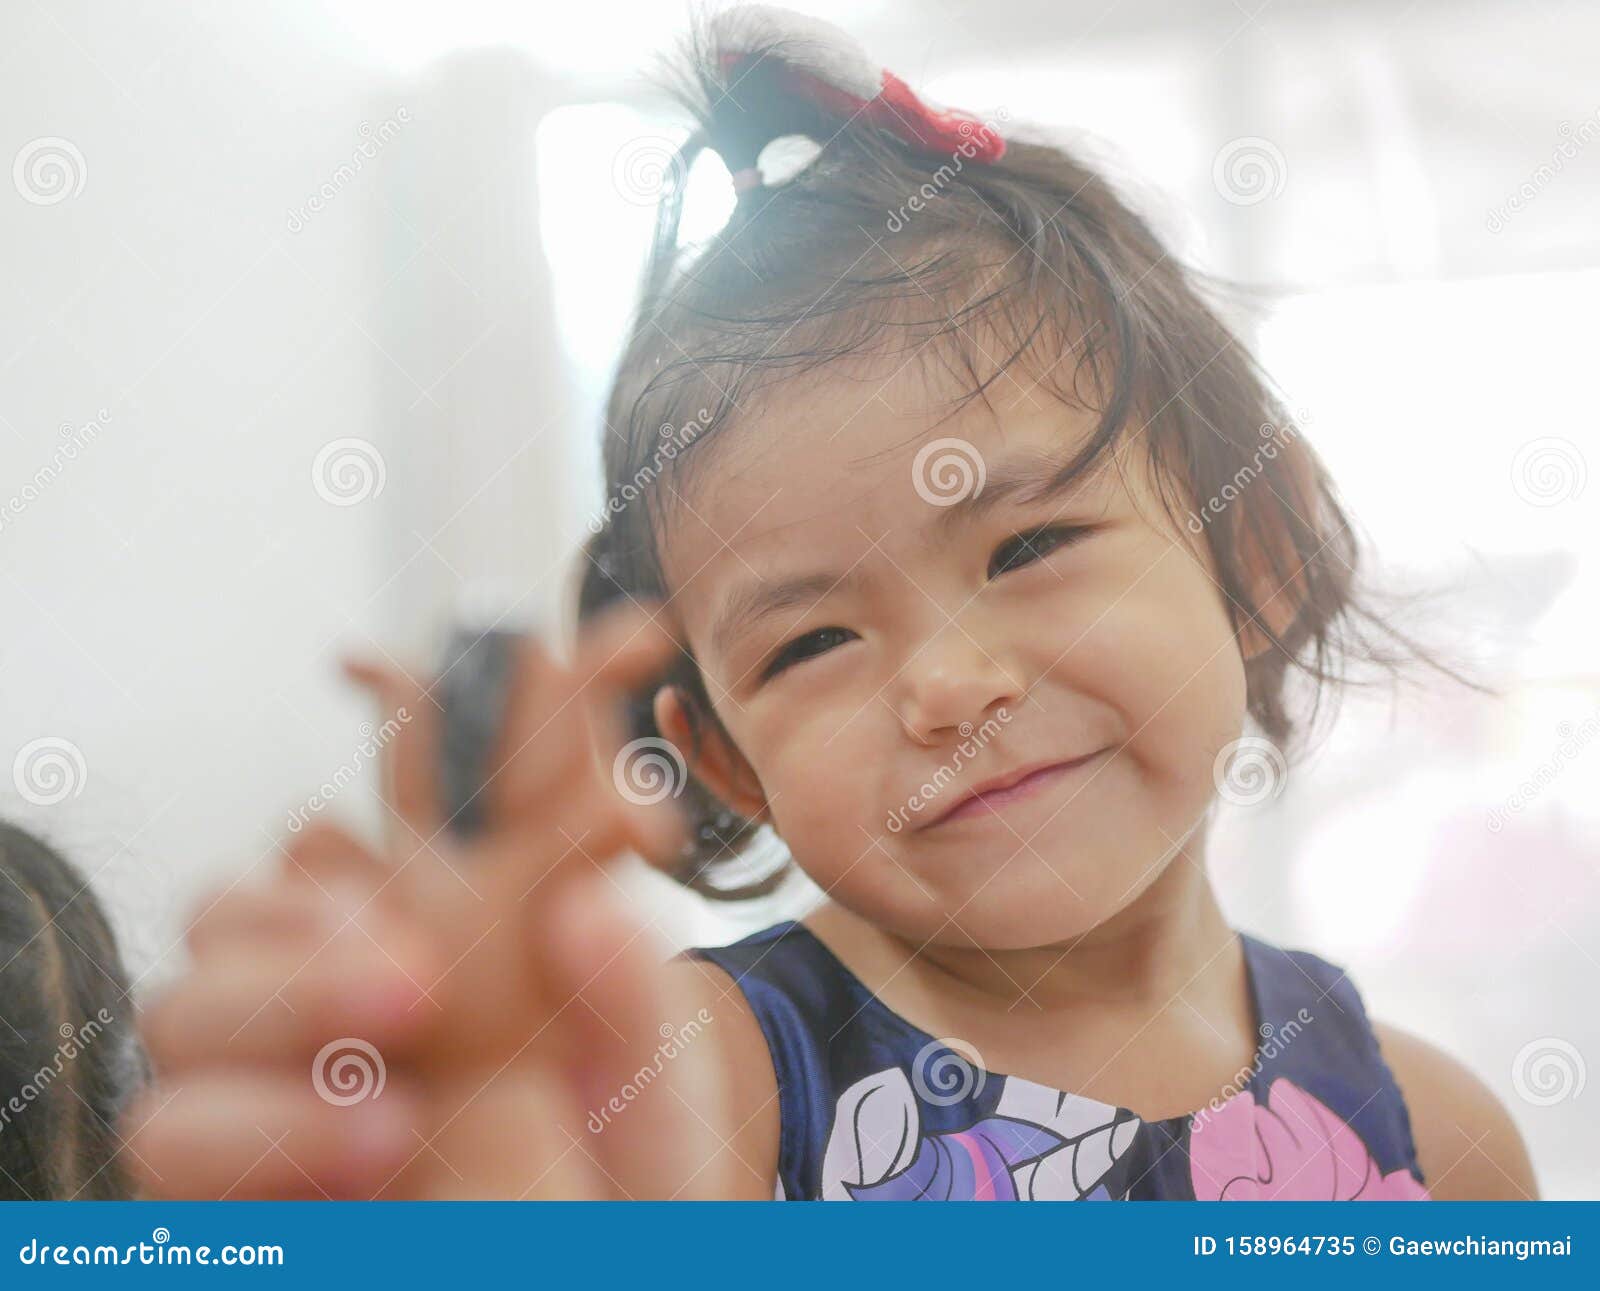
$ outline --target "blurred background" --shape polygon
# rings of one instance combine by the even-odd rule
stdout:
[[[680,5],[613,0],[578,6],[221,0],[207,5],[13,0],[0,25],[0,679],[0,810],[59,844],[110,902],[143,993],[181,968],[183,915],[203,893],[268,865],[291,820],[326,810],[377,828],[371,715],[335,676],[341,652],[378,652],[423,669],[463,599],[559,623],[572,590],[573,552],[599,502],[598,407],[628,315],[664,165],[685,126],[643,75],[686,27]],[[1324,746],[1270,791],[1220,809],[1211,852],[1227,910],[1240,926],[1346,964],[1375,1012],[1455,1052],[1492,1086],[1521,1124],[1547,1197],[1600,1197],[1600,1008],[1600,483],[1600,422],[1592,396],[1600,267],[1600,91],[1593,76],[1600,10],[1578,0],[983,0],[833,0],[795,6],[841,24],[927,97],[1067,141],[1098,159],[1192,264],[1247,285],[1237,317],[1333,469],[1415,628],[1476,663],[1498,696],[1432,683],[1347,701]],[[749,907],[713,907],[641,873],[632,880],[669,942],[721,942],[803,908],[803,883]],[[726,171],[710,156],[695,167],[687,237],[715,231],[732,206]]]

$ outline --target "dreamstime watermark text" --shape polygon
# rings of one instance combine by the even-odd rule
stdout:
[[[938,799],[962,768],[1010,722],[1013,716],[1005,707],[996,710],[996,716],[988,718],[978,727],[969,722],[962,722],[957,730],[962,739],[956,746],[949,762],[939,767],[932,777],[917,788],[903,805],[893,810],[886,819],[886,827],[890,833],[898,833],[927,806]]]
[[[1557,733],[1561,740],[1552,756],[1542,761],[1527,778],[1522,781],[1502,803],[1490,809],[1487,816],[1487,827],[1492,834],[1504,829],[1508,817],[1520,814],[1571,765],[1600,734],[1600,709],[1576,723],[1564,720],[1557,724]]]
[[[1207,1106],[1191,1116],[1191,1126],[1198,1130],[1211,1116],[1221,1112],[1225,1104],[1242,1093],[1261,1072],[1266,1062],[1275,1058],[1292,1043],[1295,1038],[1316,1019],[1309,1009],[1302,1007],[1295,1016],[1277,1026],[1269,1022],[1262,1023],[1258,1033],[1261,1038],[1252,1063],[1236,1072],[1231,1081],[1223,1086],[1209,1101]]]
[[[115,1019],[109,1010],[102,1007],[95,1016],[78,1026],[63,1021],[57,1030],[62,1040],[57,1047],[52,1061],[42,1066],[0,1106],[0,1133],[9,1127],[14,1116],[22,1115],[30,1105],[46,1093],[53,1081],[63,1074],[66,1064],[76,1059]]]
[[[658,1030],[662,1039],[656,1048],[653,1060],[639,1069],[598,1112],[592,1110],[586,1122],[591,1133],[599,1134],[609,1125],[612,1116],[622,1114],[662,1073],[665,1063],[677,1057],[714,1019],[710,1011],[702,1007],[693,1018],[680,1026],[664,1021]]]
[[[958,128],[964,139],[950,155],[950,160],[941,165],[900,207],[888,214],[884,225],[890,233],[898,233],[908,225],[912,216],[922,211],[941,194],[964,168],[965,163],[986,148],[997,132],[997,124],[1009,120],[1009,112],[1001,107],[990,120],[961,122]]]
[[[102,407],[95,419],[76,427],[64,423],[60,428],[62,439],[45,463],[11,495],[0,499],[0,531],[17,518],[48,489],[53,485],[67,467],[78,459],[97,438],[111,418],[111,413]]]
[[[409,109],[403,106],[375,127],[364,121],[357,128],[362,140],[351,153],[349,160],[340,164],[329,177],[298,207],[289,209],[286,216],[286,227],[291,234],[299,234],[313,216],[323,211],[354,179],[366,163],[374,158],[412,119]]]
[[[1600,108],[1577,123],[1561,122],[1557,129],[1561,138],[1551,153],[1549,160],[1536,167],[1522,183],[1508,195],[1500,206],[1490,208],[1485,217],[1485,225],[1490,234],[1499,234],[1511,220],[1541,194],[1579,153],[1600,134]]]
[[[1212,519],[1222,514],[1265,469],[1264,463],[1275,460],[1279,452],[1285,450],[1298,432],[1294,425],[1277,427],[1270,423],[1264,423],[1257,429],[1262,441],[1251,456],[1251,460],[1236,471],[1231,479],[1223,484],[1215,495],[1202,504],[1198,512],[1191,510],[1186,525],[1190,533],[1199,536]]]
[[[639,468],[630,480],[624,482],[610,493],[603,505],[589,521],[590,532],[597,535],[603,530],[609,517],[618,514],[641,495],[661,474],[664,462],[670,462],[689,447],[711,422],[710,410],[700,408],[695,418],[677,429],[668,423],[661,425],[658,432],[659,440],[649,462]]]
[[[358,777],[364,764],[374,758],[413,717],[405,706],[400,706],[393,717],[388,718],[381,727],[375,729],[370,722],[363,722],[360,729],[363,738],[349,761],[339,767],[331,778],[323,782],[304,804],[290,813],[287,826],[291,833],[298,833],[346,787]]]

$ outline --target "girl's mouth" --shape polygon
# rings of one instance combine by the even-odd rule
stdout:
[[[1073,759],[1028,765],[982,783],[952,804],[950,808],[927,823],[921,829],[926,830],[972,817],[991,815],[1012,804],[1034,796],[1101,758],[1109,749],[1102,749]]]

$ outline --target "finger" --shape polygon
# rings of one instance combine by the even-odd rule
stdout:
[[[523,1064],[502,1069],[485,1080],[472,1073],[438,1090],[433,1103],[442,1118],[428,1144],[437,1166],[429,1170],[425,1194],[429,1199],[476,1200],[594,1200],[621,1199],[582,1148],[576,1103],[560,1079],[545,1068]]]
[[[308,1076],[253,1071],[204,1073],[175,1086],[156,1086],[140,1094],[123,1117],[124,1155],[144,1195],[178,1198],[364,1198],[373,1196],[419,1152],[428,1115],[421,1094],[400,1078],[385,1078],[379,1092],[343,1106],[319,1094]]]
[[[417,931],[407,925],[375,923],[381,942],[349,930],[319,948],[276,943],[230,957],[215,956],[202,971],[183,977],[143,1013],[145,1040],[158,1067],[170,1072],[247,1063],[300,1066],[332,1041],[353,1037],[384,1050],[419,1046],[438,1011],[427,986],[439,976],[433,953]]]
[[[533,914],[538,934],[528,938],[555,994],[565,991],[570,1080],[582,1099],[588,1148],[603,1172],[631,1197],[720,1196],[720,1155],[736,1127],[716,1128],[726,1113],[713,1041],[703,1035],[715,1019],[686,996],[663,966],[664,951],[606,877],[593,877],[568,883],[548,910]],[[660,1073],[647,1086],[638,1083],[638,1072],[648,1067]],[[636,1150],[641,1142],[652,1145],[648,1156]],[[624,1118],[627,1129],[614,1132]]]
[[[617,809],[626,827],[626,845],[654,862],[676,855],[688,840],[688,820],[675,803],[690,779],[686,760],[673,743],[660,736],[634,740],[623,724],[623,704],[629,692],[660,677],[679,647],[653,605],[616,611],[598,620],[580,645],[579,670],[587,669],[589,743],[594,750],[596,767],[618,795]]]
[[[526,638],[518,647],[505,718],[484,792],[490,798],[492,817],[502,823],[522,812],[536,811],[577,776],[590,774],[594,710],[614,711],[629,688],[660,672],[675,649],[666,628],[642,609],[625,607],[602,616],[581,635],[573,668],[561,667],[538,638]]]
[[[291,880],[298,880],[325,899],[328,917],[340,921],[354,917],[359,924],[361,915],[370,908],[376,913],[427,911],[427,903],[418,904],[419,893],[430,896],[438,888],[418,881],[419,873],[433,876],[451,862],[440,852],[447,840],[418,840],[407,826],[392,831],[390,856],[381,856],[349,830],[331,822],[320,822],[307,829],[289,845],[285,867]]]
[[[574,675],[554,659],[541,639],[529,636],[516,644],[505,710],[480,790],[492,828],[502,828],[522,815],[534,814],[578,777],[589,772],[582,703]]]
[[[347,675],[376,694],[382,710],[395,714],[399,728],[383,747],[384,794],[388,810],[385,817],[386,855],[393,868],[404,875],[395,895],[421,909],[447,898],[460,881],[453,872],[459,863],[458,853],[444,826],[439,787],[440,715],[438,702],[412,677],[392,665],[355,661],[345,663]]]
[[[680,846],[681,826],[661,807],[634,807],[624,802],[610,783],[593,777],[572,786],[566,796],[550,804],[538,818],[524,819],[486,839],[474,849],[473,885],[487,903],[515,912],[530,900],[543,901],[567,874],[593,873],[614,862],[622,854],[668,845]]]
[[[591,739],[596,749],[597,773],[609,803],[609,813],[622,833],[622,846],[657,864],[677,855],[688,841],[690,821],[678,803],[691,778],[686,759],[674,743],[659,736],[629,739],[616,712],[594,711]]]
[[[620,689],[641,684],[657,674],[679,647],[672,633],[670,624],[655,603],[618,605],[597,616],[580,633],[574,659],[574,669],[584,687],[599,685]]]
[[[488,881],[520,898],[567,863],[610,861],[621,851],[634,850],[654,858],[677,853],[686,839],[686,821],[664,798],[681,792],[687,780],[687,769],[672,747],[661,740],[622,749],[614,699],[601,704],[573,690],[573,675],[562,676],[532,646],[525,663],[520,709],[507,728],[522,740],[507,759],[492,790],[498,793],[496,830],[474,849],[475,871],[491,876]],[[591,686],[607,685],[614,665],[622,675],[636,675],[637,659],[623,664],[621,657],[643,647],[633,642],[621,653],[590,663]],[[596,755],[595,729],[614,742],[602,759]],[[655,645],[649,645],[650,657],[659,658]],[[638,618],[659,640],[663,637]],[[597,718],[596,706],[609,715]]]
[[[623,728],[618,706],[596,705],[589,710],[590,742],[593,747],[596,780],[605,787],[609,808],[624,836],[622,845],[657,863],[678,853],[688,840],[689,821],[677,801],[688,786],[690,775],[686,759],[674,743],[660,736],[633,738]]]
[[[483,852],[482,900],[463,899],[455,903],[446,927],[441,929],[440,957],[447,965],[429,990],[440,1011],[413,1060],[431,1079],[445,1079],[469,1066],[491,1071],[515,1063],[561,1064],[567,1039],[557,1017],[572,993],[557,994],[530,951],[529,938],[546,935],[542,917],[531,914],[560,901],[560,890],[594,868],[578,848],[571,860],[519,887],[527,872],[518,868],[519,834],[498,835]],[[548,830],[525,846],[548,848]]]
[[[333,940],[363,927],[382,945],[379,926],[396,915],[397,897],[391,897],[386,887],[355,881],[342,875],[330,875],[314,884],[289,878],[268,884],[254,885],[227,890],[202,907],[185,931],[186,944],[197,961],[220,956],[238,956],[247,949],[281,949],[300,946],[302,955],[312,955]]]
[[[226,952],[246,943],[295,942],[314,948],[333,935],[369,904],[382,903],[394,871],[344,827],[320,821],[284,843],[282,872],[273,882],[233,883],[204,900],[186,930],[186,941],[196,958]]]
[[[393,866],[350,830],[332,821],[316,821],[282,843],[285,873],[321,887],[334,879],[378,887],[393,875]]]
[[[312,947],[319,945],[339,926],[332,921],[333,900],[309,885],[284,882],[226,890],[204,904],[187,928],[185,938],[192,955],[199,961],[214,955],[234,953],[248,945],[294,942]]]
[[[382,763],[386,802],[416,841],[434,838],[443,823],[437,787],[437,760],[439,741],[439,704],[419,681],[394,665],[364,660],[347,660],[343,666],[346,676],[373,694],[387,730],[393,721],[396,729],[383,746]]]

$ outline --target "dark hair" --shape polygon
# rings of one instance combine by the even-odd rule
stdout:
[[[695,39],[677,89],[699,125],[670,166],[641,299],[607,407],[604,469],[608,501],[588,550],[580,614],[620,597],[667,597],[658,548],[663,520],[704,444],[734,421],[757,391],[832,363],[859,358],[940,364],[964,386],[955,411],[1017,367],[1065,404],[1094,413],[1097,428],[1062,477],[1088,472],[1118,443],[1142,432],[1162,506],[1197,539],[1203,531],[1236,629],[1253,621],[1271,647],[1246,662],[1249,715],[1265,737],[1287,747],[1314,725],[1327,684],[1351,680],[1344,664],[1359,657],[1392,675],[1417,658],[1464,682],[1383,617],[1356,586],[1360,546],[1328,474],[1265,375],[1201,291],[1201,276],[1179,264],[1105,178],[1066,149],[1018,138],[1008,126],[1000,161],[973,160],[979,148],[923,149],[855,117],[835,114],[794,90],[782,41],[727,59],[703,31]],[[680,248],[677,234],[688,168],[703,148],[718,151],[733,171],[751,166],[770,141],[798,133],[821,145],[814,161],[787,183],[744,190],[726,227],[703,247]],[[683,883],[722,896],[712,874],[751,831],[704,795],[693,802],[698,830],[678,874]],[[661,682],[682,688],[696,723],[717,722],[702,676],[687,652]],[[1252,579],[1286,591],[1294,612],[1274,631]],[[1287,691],[1292,671],[1312,682],[1310,711],[1297,721]],[[647,695],[633,708],[634,734],[656,736]]]
[[[117,1122],[126,1101],[147,1079],[148,1070],[113,932],[85,879],[51,848],[16,826],[0,821],[0,1200],[125,1199],[132,1191],[120,1158]]]

